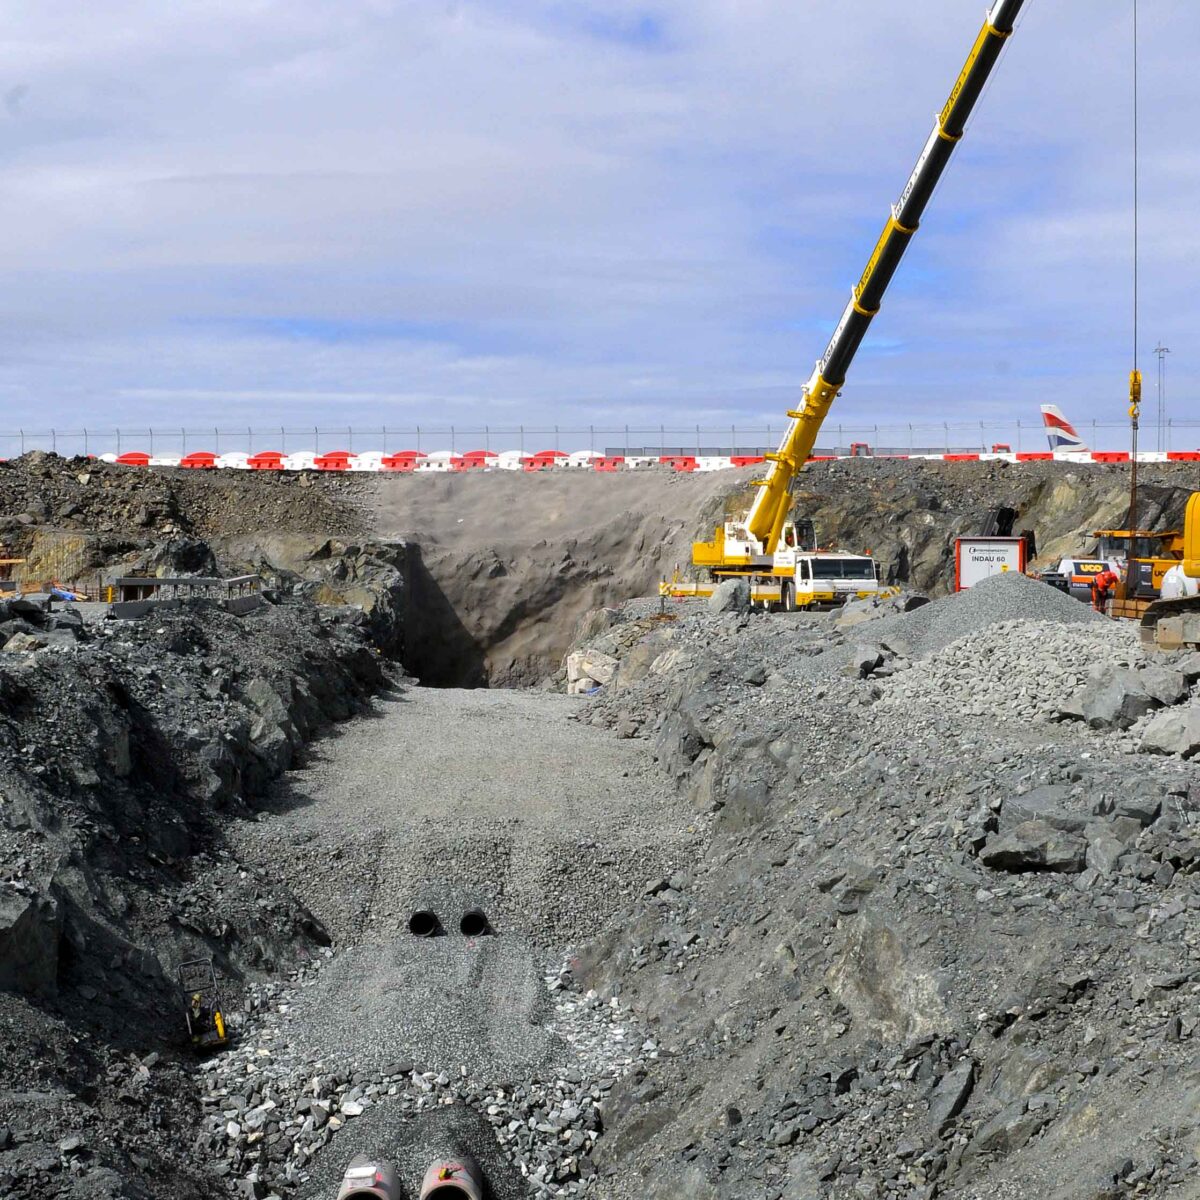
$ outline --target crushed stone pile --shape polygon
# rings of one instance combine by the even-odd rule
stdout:
[[[989,577],[970,589],[944,598],[940,603],[923,606],[903,615],[886,617],[861,630],[875,640],[893,639],[904,644],[911,659],[925,659],[964,637],[1003,624],[1025,621],[1047,624],[1109,625],[1103,616],[1059,590],[1018,572]]]
[[[1088,623],[1026,619],[998,621],[961,636],[926,656],[921,669],[899,673],[887,686],[883,704],[902,707],[913,702],[939,704],[967,717],[1000,716],[1044,721],[1053,720],[1070,697],[1087,683],[1089,666],[1100,659],[1127,668],[1148,661],[1140,647],[1136,628],[1099,619]]]
[[[1200,669],[1184,655],[1144,655],[1130,629],[1099,618],[1078,602],[1030,580],[1001,579],[968,594],[839,628],[837,617],[682,610],[626,648],[609,623],[599,634],[619,657],[612,681],[578,704],[579,718],[645,741],[698,816],[712,821],[712,846],[692,869],[656,883],[580,954],[579,982],[629,1004],[663,1046],[659,1061],[615,1086],[594,1158],[615,1200],[644,1196],[891,1197],[1187,1196],[1198,1165],[1189,1110],[1200,1097],[1192,1062],[1200,1015],[1200,767],[1180,754],[1138,754],[1143,723],[1190,711]],[[869,670],[855,659],[861,642],[872,643]]]

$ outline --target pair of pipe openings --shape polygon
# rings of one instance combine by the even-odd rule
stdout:
[[[430,1165],[423,1178],[418,1200],[482,1200],[483,1192],[482,1174],[477,1163],[468,1156],[454,1158],[439,1158]],[[402,1195],[396,1171],[391,1163],[371,1159],[364,1155],[358,1155],[350,1163],[338,1193],[338,1200],[401,1200]]]
[[[409,932],[415,936],[428,938],[436,936],[444,931],[441,920],[437,914],[428,909],[418,909],[411,914],[408,923]],[[480,937],[493,932],[485,912],[478,908],[472,908],[463,913],[459,922],[459,930],[462,935],[468,937]]]

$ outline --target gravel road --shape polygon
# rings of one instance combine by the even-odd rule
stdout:
[[[572,721],[578,702],[553,693],[415,689],[379,700],[371,716],[351,723],[319,745],[305,768],[291,772],[272,798],[273,816],[242,829],[240,852],[276,872],[328,927],[339,947],[407,939],[407,920],[415,907],[433,908],[456,941],[461,913],[474,904],[484,908],[498,936],[517,936],[558,952],[590,933],[647,881],[692,860],[700,841],[693,815],[665,787],[642,745]]]
[[[333,1072],[362,1082],[433,1072],[482,1104],[525,1096],[508,1137],[551,1107],[538,1080],[565,1080],[566,1122],[538,1125],[554,1135],[518,1154],[526,1171],[571,1152],[564,1132],[596,1087],[630,1069],[643,1038],[626,1034],[608,1006],[563,1008],[547,985],[576,943],[593,934],[656,881],[687,867],[698,855],[703,830],[688,806],[665,789],[642,742],[625,740],[572,719],[580,702],[554,693],[413,689],[378,699],[372,713],[318,744],[309,762],[279,785],[261,818],[234,831],[241,861],[261,866],[297,894],[334,936],[333,956],[303,985],[283,989],[262,1029],[250,1020],[242,1038],[246,1054],[269,1056],[280,1081]],[[416,907],[436,912],[443,931],[432,939],[412,936],[407,921]],[[335,1137],[309,1168],[331,1179],[348,1155]],[[458,930],[462,913],[475,906],[487,913],[491,933],[468,938]],[[458,1138],[480,1154],[479,1118],[464,1106]],[[397,1104],[382,1097],[381,1131],[407,1121]],[[395,1153],[391,1134],[376,1152]]]

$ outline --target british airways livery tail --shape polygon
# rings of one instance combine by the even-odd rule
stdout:
[[[1075,429],[1066,419],[1058,407],[1051,404],[1042,404],[1041,410],[1051,451],[1088,452],[1090,448],[1081,438]]]

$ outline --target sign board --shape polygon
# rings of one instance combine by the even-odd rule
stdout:
[[[1022,573],[1026,565],[1026,540],[1019,537],[962,537],[955,540],[955,592],[966,590],[988,577],[1006,572]]]

